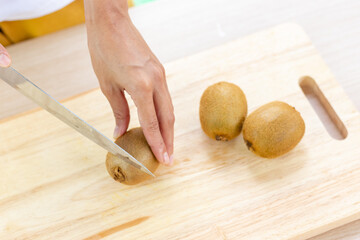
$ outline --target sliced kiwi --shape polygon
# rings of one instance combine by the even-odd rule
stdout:
[[[156,170],[159,164],[159,163],[152,152],[148,144],[141,128],[133,128],[117,139],[115,143],[121,147],[130,154],[134,157],[152,172]],[[145,173],[110,153],[108,153],[106,159],[106,165],[108,172],[113,179],[121,183],[129,185],[133,185],[142,182],[151,178],[151,176]]]

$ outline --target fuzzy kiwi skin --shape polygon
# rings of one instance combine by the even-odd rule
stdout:
[[[283,102],[275,101],[262,106],[250,114],[244,122],[243,131],[243,137],[248,149],[260,156],[266,158],[276,158],[290,151],[299,143],[303,136],[305,131],[305,124],[299,112],[295,110],[295,108]]]
[[[201,98],[200,103],[199,114],[201,126],[204,132],[211,138],[220,141],[227,141],[237,137],[240,133],[247,114],[247,101],[245,95],[241,89],[241,88],[234,84],[226,82],[219,82],[208,87],[204,92]]]
[[[134,157],[152,172],[156,172],[155,171],[159,165],[159,163],[152,152],[150,147],[147,142],[142,130],[142,128],[133,128],[117,139],[115,143],[121,147],[130,154]],[[128,185],[134,185],[149,179],[152,177],[110,153],[108,153],[106,159],[106,167],[108,172],[113,179],[121,183]]]

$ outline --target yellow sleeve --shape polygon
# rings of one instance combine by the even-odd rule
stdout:
[[[40,36],[63,29],[85,22],[83,0],[76,0],[65,7],[57,11],[39,18],[25,20],[13,21],[6,21],[0,23],[0,43],[4,45],[4,46],[19,42],[27,39],[36,37]],[[129,6],[133,6],[132,0],[128,0]]]

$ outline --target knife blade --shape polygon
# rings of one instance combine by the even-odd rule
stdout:
[[[11,67],[5,68],[0,67],[0,78],[24,95],[36,103],[41,107],[68,125],[87,138],[108,151],[109,152],[118,157],[140,170],[154,177],[156,176],[131,155],[97,130],[79,117],[59,102],[37,86],[28,79]]]

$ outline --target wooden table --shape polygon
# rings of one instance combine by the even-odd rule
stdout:
[[[305,1],[286,0],[271,1],[260,0],[248,1],[228,0],[224,1],[208,0],[160,0],[153,3],[131,9],[132,18],[154,51],[164,63],[208,48],[282,22],[293,21],[303,26],[320,52],[347,93],[360,110],[360,82],[358,78],[360,71],[360,3],[354,0],[350,1]],[[64,31],[9,47],[10,52],[13,58],[14,66],[47,91],[59,99],[67,98],[98,86],[95,76],[89,69],[90,63],[87,52],[85,30],[82,25]],[[32,103],[0,81],[0,118],[10,117],[35,107]],[[317,240],[340,239],[360,239],[360,220],[313,238]],[[88,81],[77,81],[77,77],[70,74],[72,68],[81,68],[88,77]]]

